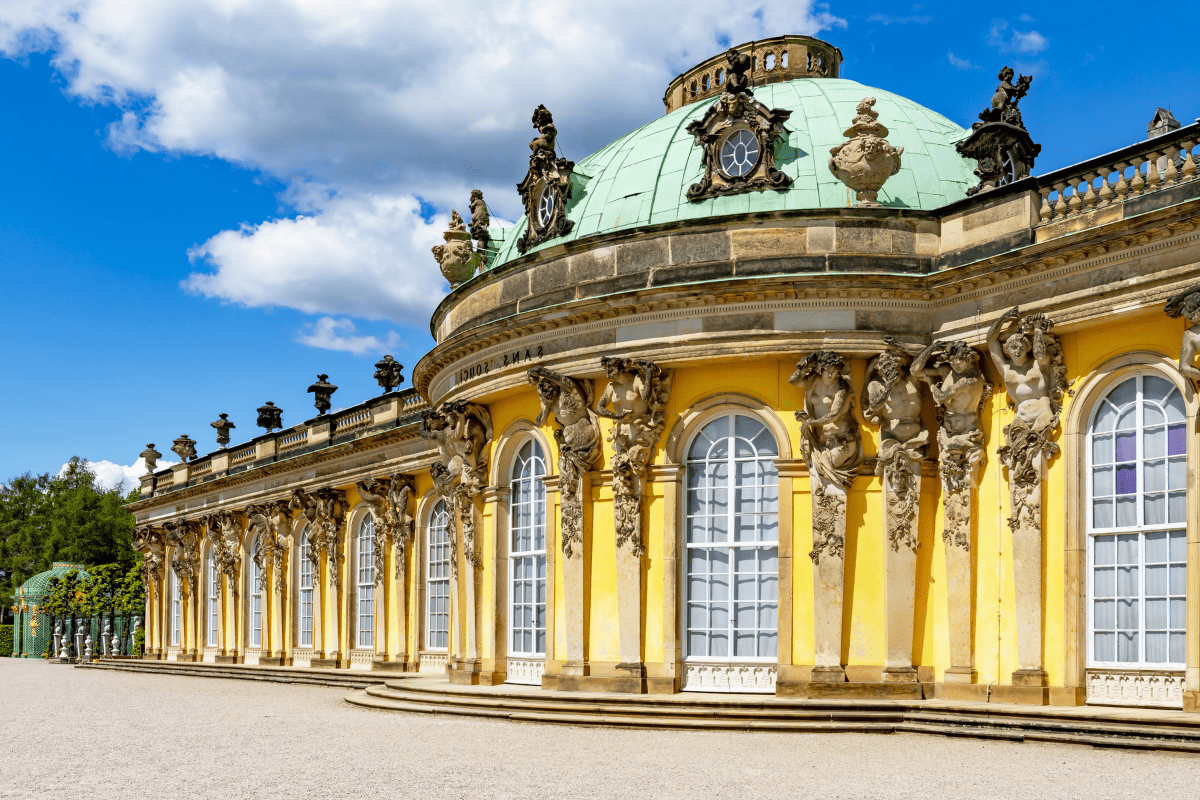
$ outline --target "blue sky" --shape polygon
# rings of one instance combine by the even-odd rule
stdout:
[[[532,106],[544,102],[554,111],[562,148],[575,160],[661,113],[661,92],[674,74],[719,51],[722,44],[784,33],[814,34],[842,48],[842,76],[902,94],[968,126],[987,103],[1004,63],[1036,77],[1022,108],[1026,124],[1043,149],[1034,173],[1043,173],[1142,139],[1156,106],[1170,107],[1184,125],[1200,116],[1200,69],[1189,45],[1150,47],[1148,25],[1165,18],[1146,4],[1091,3],[1047,8],[964,4],[772,3],[739,7],[703,0],[657,4],[564,2],[519,15],[510,3],[480,6],[449,0],[432,8],[383,3],[314,4],[252,0],[237,2],[49,1],[0,7],[0,242],[5,308],[0,320],[9,386],[0,403],[9,423],[0,437],[0,480],[27,470],[56,470],[74,454],[101,464],[107,481],[138,473],[136,455],[152,440],[164,454],[182,432],[213,448],[211,421],[225,411],[237,425],[234,442],[256,435],[253,409],[270,399],[285,409],[285,425],[314,416],[307,387],[320,371],[340,387],[334,407],[350,406],[376,393],[371,364],[387,351],[410,368],[431,345],[427,315],[446,289],[430,254],[452,206],[464,213],[470,188],[483,187],[494,216],[512,220],[520,213],[515,184],[524,174]]]

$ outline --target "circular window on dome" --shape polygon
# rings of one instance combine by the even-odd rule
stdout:
[[[544,185],[539,196],[537,210],[537,220],[540,228],[544,229],[548,227],[554,215],[555,205],[555,198],[551,185],[548,183]]]
[[[739,129],[729,134],[722,143],[720,149],[720,162],[722,170],[731,177],[740,177],[749,173],[757,163],[759,156],[759,145],[756,137],[747,129]]]

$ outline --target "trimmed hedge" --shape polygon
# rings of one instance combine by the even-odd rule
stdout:
[[[14,640],[13,625],[0,625],[0,657],[9,657],[13,656]]]
[[[143,655],[145,638],[145,627],[138,627],[134,634],[134,642],[132,655],[138,656]]]

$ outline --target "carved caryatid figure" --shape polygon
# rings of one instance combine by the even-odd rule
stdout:
[[[161,578],[165,559],[164,555],[165,529],[150,525],[135,528],[132,540],[132,547],[143,554],[143,565],[142,576],[147,595],[156,590],[158,582]]]
[[[216,534],[213,541],[217,546],[214,551],[216,567],[229,578],[234,597],[238,596],[238,584],[236,579],[240,562],[240,548],[243,518],[239,513],[231,511],[221,511],[212,516],[213,530]]]
[[[888,536],[893,551],[903,546],[914,552],[918,548],[916,519],[919,502],[921,464],[930,435],[921,421],[922,399],[918,382],[909,369],[912,358],[893,338],[886,337],[888,349],[875,358],[868,366],[861,400],[865,418],[880,426],[881,440],[876,474],[882,477],[885,485]]]
[[[541,401],[541,410],[536,422],[541,427],[552,413],[555,419],[554,435],[559,451],[560,490],[562,497],[561,520],[563,553],[570,558],[582,544],[582,516],[581,477],[590,471],[600,454],[599,439],[600,434],[596,414],[590,407],[594,399],[594,389],[590,381],[571,378],[542,367],[534,367],[528,371],[528,380],[537,392]]]
[[[302,489],[295,489],[289,501],[287,507],[289,512],[299,512],[307,521],[309,528],[309,548],[308,557],[314,568],[319,570],[320,560],[320,552],[323,545],[317,525],[317,502],[315,496],[306,492]]]
[[[397,550],[397,578],[402,576],[403,565],[407,546],[411,543],[414,533],[412,508],[416,493],[416,484],[413,476],[401,473],[397,473],[391,476],[387,489],[388,517]]]
[[[446,243],[432,247],[432,251],[444,276],[450,284],[452,289],[472,278],[482,262],[479,254],[473,250],[470,240],[471,236],[457,210],[453,210],[448,230],[442,235]]]
[[[640,499],[641,491],[640,482],[665,425],[665,409],[669,394],[673,373],[645,360],[627,358],[601,357],[601,363],[610,381],[595,407],[595,414],[615,421],[607,438],[613,449],[612,461],[615,523],[618,547],[629,544],[634,555],[640,556],[644,551],[641,529]]]
[[[964,341],[935,341],[916,358],[912,373],[928,383],[937,408],[939,424],[938,436],[940,471],[943,488],[944,517],[943,540],[945,545],[970,550],[970,505],[977,467],[984,457],[984,434],[981,426],[980,411],[993,390],[979,369],[979,353]]]
[[[195,585],[199,568],[199,532],[197,523],[183,520],[165,523],[165,543],[173,548],[172,569],[179,581],[181,596],[186,597]]]
[[[814,548],[810,555],[815,564],[825,551],[842,558],[844,553],[845,495],[863,460],[860,428],[853,414],[854,403],[850,381],[842,374],[846,364],[841,356],[829,351],[820,351],[807,356],[799,362],[789,382],[801,388],[805,397],[803,410],[795,412],[801,426],[801,454],[808,466],[814,499]]]
[[[463,538],[464,551],[468,559],[477,567],[481,566],[481,556],[477,551],[474,533],[474,498],[487,485],[487,463],[483,453],[492,437],[492,428],[490,415],[485,407],[463,401],[444,403],[440,408],[427,410],[422,415],[418,431],[419,435],[436,443],[439,451],[439,462],[431,466],[431,474],[438,494],[454,503],[459,515]]]
[[[344,559],[342,534],[347,508],[344,493],[340,490],[322,486],[315,492],[316,502],[316,521],[314,527],[320,531],[320,540],[325,549],[329,572],[329,580],[336,594],[341,589],[341,565]]]
[[[900,171],[903,148],[893,147],[886,139],[889,133],[888,129],[878,121],[879,114],[873,108],[876,98],[864,98],[857,106],[857,113],[850,127],[844,133],[848,140],[830,150],[829,169],[841,181],[855,191],[858,203],[863,206],[878,206],[877,195],[887,179]]]
[[[1060,448],[1050,440],[1059,423],[1062,401],[1068,387],[1062,349],[1056,337],[1050,333],[1053,322],[1040,313],[1023,317],[1015,306],[993,324],[987,335],[987,344],[996,368],[1003,377],[1014,418],[1003,430],[1006,443],[998,452],[1009,475],[1010,505],[1009,526],[1012,530],[1017,617],[1018,670],[1014,674],[1014,682],[1045,686],[1046,674],[1042,665],[1042,490],[1046,463]],[[1001,348],[1000,341],[1005,324],[1013,320],[1019,321],[1017,331],[1006,338]]]
[[[1200,371],[1195,364],[1195,359],[1200,350],[1200,286],[1192,286],[1171,298],[1165,306],[1164,311],[1171,318],[1183,317],[1188,325],[1183,334],[1181,350],[1178,365],[1180,373],[1188,378],[1196,384],[1200,386]]]
[[[389,508],[387,497],[387,479],[368,478],[355,484],[358,494],[370,509],[373,519],[373,542],[375,582],[377,586],[382,585],[385,579],[387,547],[393,536],[394,518]]]
[[[568,234],[575,223],[566,217],[566,202],[571,196],[570,178],[575,163],[557,155],[556,148],[557,131],[550,111],[543,105],[539,105],[532,115],[532,123],[539,135],[530,142],[531,155],[528,173],[518,186],[528,221],[527,229],[517,242],[518,251],[523,254],[530,248],[546,240]]]

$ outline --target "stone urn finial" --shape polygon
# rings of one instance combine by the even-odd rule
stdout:
[[[331,399],[334,392],[336,392],[338,387],[329,382],[327,374],[319,374],[316,381],[309,387],[307,391],[315,396],[314,404],[318,411],[318,416],[324,415],[331,407]]]
[[[198,454],[195,447],[196,442],[190,438],[187,434],[183,434],[173,442],[172,450],[184,461],[195,459]]]
[[[383,390],[383,394],[387,394],[402,383],[404,379],[402,372],[403,366],[390,355],[386,355],[375,364],[376,369],[374,377]]]
[[[228,420],[228,413],[221,413],[218,420],[209,424],[217,431],[217,442],[220,448],[224,448],[230,441],[230,436],[229,431],[236,427],[234,423]]]
[[[153,443],[149,443],[144,451],[139,456],[144,459],[147,468],[147,472],[152,473],[156,470],[157,458],[161,458],[162,454],[156,450]]]
[[[877,194],[887,179],[899,172],[903,148],[894,148],[885,138],[890,131],[878,121],[878,113],[873,108],[876,98],[864,98],[857,106],[857,114],[851,126],[843,133],[849,140],[831,150],[829,165],[831,172],[841,181],[856,192],[856,198],[860,206],[878,207]]]
[[[274,430],[282,428],[282,418],[283,410],[270,401],[267,401],[265,405],[258,408],[257,426],[265,428],[269,434]]]
[[[452,214],[449,228],[443,235],[446,244],[433,247],[432,251],[444,276],[450,284],[452,289],[472,278],[482,261],[479,253],[475,252],[471,244],[471,234],[457,211],[452,210]]]

